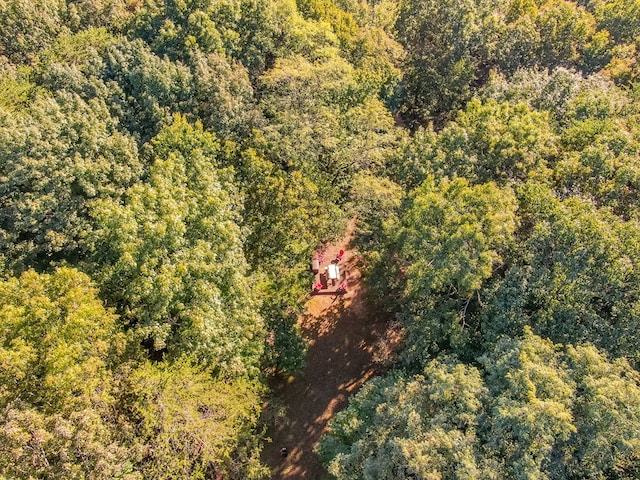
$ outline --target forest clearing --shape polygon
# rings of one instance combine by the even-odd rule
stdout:
[[[352,220],[342,242],[331,246],[323,252],[325,259],[333,259],[343,250],[344,254],[340,263],[347,276],[347,289],[345,294],[333,290],[320,295],[312,295],[300,320],[304,338],[308,345],[305,366],[302,371],[294,376],[278,379],[272,383],[273,399],[264,407],[270,416],[270,427],[266,434],[271,439],[263,451],[263,459],[271,469],[273,479],[326,479],[326,472],[314,450],[326,428],[328,421],[339,411],[346,407],[349,396],[356,392],[364,382],[383,371],[382,353],[386,359],[393,345],[387,321],[367,310],[364,291],[358,266],[359,259],[350,246],[353,236],[354,224]],[[279,451],[283,446],[288,449],[288,455],[283,458]]]

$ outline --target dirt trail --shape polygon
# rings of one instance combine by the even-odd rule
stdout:
[[[296,479],[317,480],[327,478],[327,474],[313,450],[329,421],[335,414],[347,406],[349,396],[357,391],[364,382],[376,373],[380,366],[375,362],[376,351],[380,346],[380,339],[385,337],[386,323],[376,319],[366,311],[357,263],[349,244],[352,238],[353,224],[351,224],[346,236],[339,244],[333,245],[324,252],[325,258],[321,268],[321,272],[342,248],[345,252],[340,264],[341,274],[346,274],[347,293],[340,295],[336,291],[339,282],[309,299],[306,312],[300,320],[304,336],[308,344],[307,366],[302,372],[286,380],[273,381],[272,385],[274,396],[271,407],[281,407],[287,415],[269,426],[267,434],[272,440],[263,450],[263,460],[272,470],[272,479],[292,480]],[[289,456],[283,459],[278,451],[284,446],[289,450]]]

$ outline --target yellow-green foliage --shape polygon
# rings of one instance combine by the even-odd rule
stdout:
[[[13,478],[51,477],[77,479],[92,478],[140,478],[128,475],[130,454],[126,445],[125,429],[120,430],[121,419],[116,410],[116,379],[112,369],[118,364],[125,347],[125,337],[116,324],[117,317],[105,308],[96,295],[97,290],[86,275],[69,268],[61,268],[50,274],[38,274],[30,270],[19,277],[0,282],[0,406],[0,474]]]
[[[178,479],[182,478],[203,479],[220,475],[225,478],[240,479],[265,478],[265,469],[259,463],[260,449],[257,436],[250,440],[259,415],[258,406],[262,389],[258,384],[242,379],[227,382],[213,379],[210,374],[185,359],[180,359],[174,363],[144,364],[137,368],[128,379],[132,413],[138,423],[136,439],[144,453],[139,464],[140,473],[147,479]]]

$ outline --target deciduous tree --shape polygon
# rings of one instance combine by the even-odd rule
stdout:
[[[190,126],[183,117],[175,117],[172,125],[164,130],[150,142],[153,161],[147,181],[129,188],[125,204],[107,201],[97,203],[92,210],[101,228],[94,237],[92,263],[87,267],[96,269],[103,291],[126,321],[134,327],[154,351],[167,351],[172,359],[187,353],[225,374],[233,375],[255,371],[262,348],[263,328],[242,248],[239,211],[241,203],[234,189],[231,170],[220,166],[224,151],[214,135],[204,132],[200,125]]]
[[[402,272],[406,279],[402,300],[401,316],[408,330],[407,358],[418,362],[439,348],[450,349],[450,342],[459,343],[475,332],[478,326],[468,323],[467,311],[476,298],[478,291],[502,262],[516,229],[515,198],[510,189],[502,189],[491,183],[473,186],[461,178],[437,183],[431,176],[412,193],[409,207],[402,218],[397,240]]]
[[[107,479],[116,477],[130,480],[142,478],[133,472],[131,461],[134,457],[127,435],[132,432],[117,407],[117,376],[114,371],[124,358],[125,338],[117,324],[117,317],[105,308],[97,296],[97,290],[87,276],[73,269],[61,268],[50,274],[37,274],[33,270],[0,282],[0,385],[0,475],[10,478],[32,478]]]

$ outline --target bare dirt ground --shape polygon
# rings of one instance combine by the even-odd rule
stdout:
[[[294,377],[274,380],[271,385],[274,395],[265,408],[272,411],[280,410],[281,415],[272,415],[267,434],[272,440],[263,450],[262,461],[271,468],[273,480],[292,480],[296,479],[319,480],[327,478],[327,474],[315,452],[314,448],[332,417],[347,406],[349,396],[355,393],[364,382],[381,371],[380,352],[390,348],[388,338],[393,338],[386,321],[367,311],[360,273],[357,267],[358,259],[350,248],[353,226],[353,221],[341,243],[331,246],[324,252],[325,258],[321,266],[321,272],[342,248],[345,252],[339,264],[343,279],[346,275],[347,291],[344,295],[336,292],[339,282],[311,297],[307,305],[306,313],[299,319],[308,347],[306,368]],[[289,452],[286,458],[281,457],[279,450],[285,446]]]

